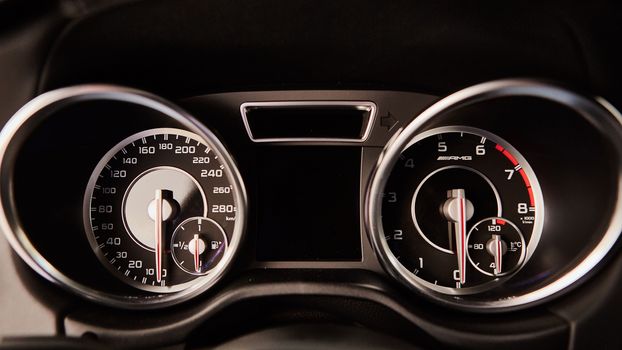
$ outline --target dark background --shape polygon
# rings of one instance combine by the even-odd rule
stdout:
[[[237,0],[51,1],[7,0],[0,2],[0,120],[4,123],[18,108],[37,93],[77,83],[109,82],[141,88],[174,99],[212,92],[287,89],[369,89],[414,91],[442,96],[466,86],[496,78],[533,77],[554,80],[590,95],[600,95],[622,108],[622,56],[619,42],[622,35],[622,5],[617,1],[400,1],[362,0],[328,1],[280,0],[246,1]],[[622,266],[619,256],[588,284],[545,308],[551,311],[537,336],[554,335],[561,345],[573,341],[576,348],[619,348],[615,324],[619,324],[619,290]],[[80,334],[75,324],[60,317],[76,307],[68,297],[35,278],[27,283],[29,271],[15,261],[5,240],[0,240],[1,291],[0,300],[5,317],[0,321],[2,334]],[[521,329],[529,324],[541,325],[540,309],[524,313],[486,317],[502,329],[477,329],[476,317],[418,305],[411,322],[420,325],[440,339],[474,346],[484,339],[491,347],[529,338]],[[102,322],[110,315],[109,329],[122,324],[112,311],[95,313]],[[45,294],[46,304],[24,292],[37,290]],[[444,329],[428,322],[442,314]],[[148,314],[159,320],[163,314]]]
[[[257,211],[257,259],[263,261],[361,261],[361,251],[359,195],[360,183],[361,151],[360,147],[274,146],[264,148],[258,152],[257,196],[253,204]]]

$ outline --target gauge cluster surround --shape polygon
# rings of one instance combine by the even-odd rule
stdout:
[[[93,85],[70,87],[42,94],[21,109],[1,133],[0,173],[4,179],[0,193],[2,227],[14,249],[29,266],[47,279],[83,297],[109,306],[144,309],[168,306],[234,287],[225,277],[261,270],[362,270],[398,282],[421,298],[452,308],[482,312],[509,311],[543,302],[590,276],[613,247],[622,228],[619,179],[622,162],[622,131],[618,112],[602,100],[594,100],[554,85],[526,80],[504,80],[474,86],[441,99],[431,95],[385,91],[273,91],[212,94],[181,99],[178,106],[147,93],[122,87]],[[31,190],[40,179],[36,169],[57,169],[46,174],[47,185]],[[333,128],[314,118],[329,112]],[[40,213],[29,204],[36,200],[50,210]],[[260,126],[262,140],[254,140],[250,129]],[[251,124],[246,114],[256,106],[273,108],[254,111]],[[274,132],[268,127],[277,120],[287,121]],[[83,131],[64,138],[68,129]]]
[[[2,198],[3,228],[16,252],[36,271],[47,279],[81,296],[105,305],[127,308],[152,308],[176,304],[200,294],[216,283],[229,269],[243,237],[246,217],[246,190],[232,157],[214,134],[180,108],[160,98],[142,91],[107,85],[90,85],[64,88],[41,95],[20,109],[3,130],[2,176],[5,180]],[[55,170],[59,164],[71,165],[48,173],[46,185],[33,192],[41,165]],[[34,196],[48,209],[37,214],[31,205]],[[74,208],[82,203],[82,227],[75,221]],[[60,137],[67,130],[79,130],[70,138]]]
[[[511,310],[543,302],[570,286],[574,287],[595,267],[614,246],[622,229],[620,214],[621,189],[619,185],[621,145],[619,113],[604,101],[595,101],[553,85],[524,80],[507,80],[480,84],[455,93],[437,102],[424,111],[389,143],[383,151],[367,192],[366,223],[374,246],[386,270],[404,284],[438,302],[461,309],[481,311]],[[580,147],[571,141],[580,137],[583,143]],[[591,208],[590,215],[581,215],[586,206]],[[569,204],[573,199],[582,204],[578,208]],[[585,162],[581,168],[574,165],[577,159]],[[575,152],[574,160],[568,159],[568,152]],[[455,173],[442,180],[448,172]],[[478,165],[486,158],[485,166]]]

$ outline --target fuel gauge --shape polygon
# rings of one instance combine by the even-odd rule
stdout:
[[[171,247],[172,257],[179,268],[188,273],[196,275],[202,275],[208,273],[221,259],[227,247],[227,240],[223,229],[214,220],[203,217],[193,217],[182,222],[175,230],[172,236]]]

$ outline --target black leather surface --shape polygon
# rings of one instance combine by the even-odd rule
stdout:
[[[229,0],[157,0],[136,2],[81,19],[67,30],[50,57],[41,86],[42,91],[70,84],[98,81],[126,84],[169,95],[191,95],[217,90],[239,90],[298,88],[363,88],[416,90],[441,95],[474,83],[497,78],[523,76],[557,80],[613,98],[618,93],[620,70],[620,52],[615,43],[621,30],[622,14],[616,2],[594,1],[585,4],[548,1],[395,1],[355,0],[333,1],[277,0],[253,1]]]

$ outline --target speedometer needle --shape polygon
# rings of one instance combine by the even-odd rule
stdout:
[[[447,192],[448,199],[442,207],[442,211],[445,216],[453,228],[455,247],[455,251],[457,256],[459,279],[460,284],[464,284],[466,281],[466,222],[468,218],[467,215],[467,202],[464,189],[454,189]]]
[[[163,210],[163,192],[160,188],[155,191],[155,257],[155,261],[156,279],[159,284],[162,278],[162,256],[163,216],[162,214]]]

